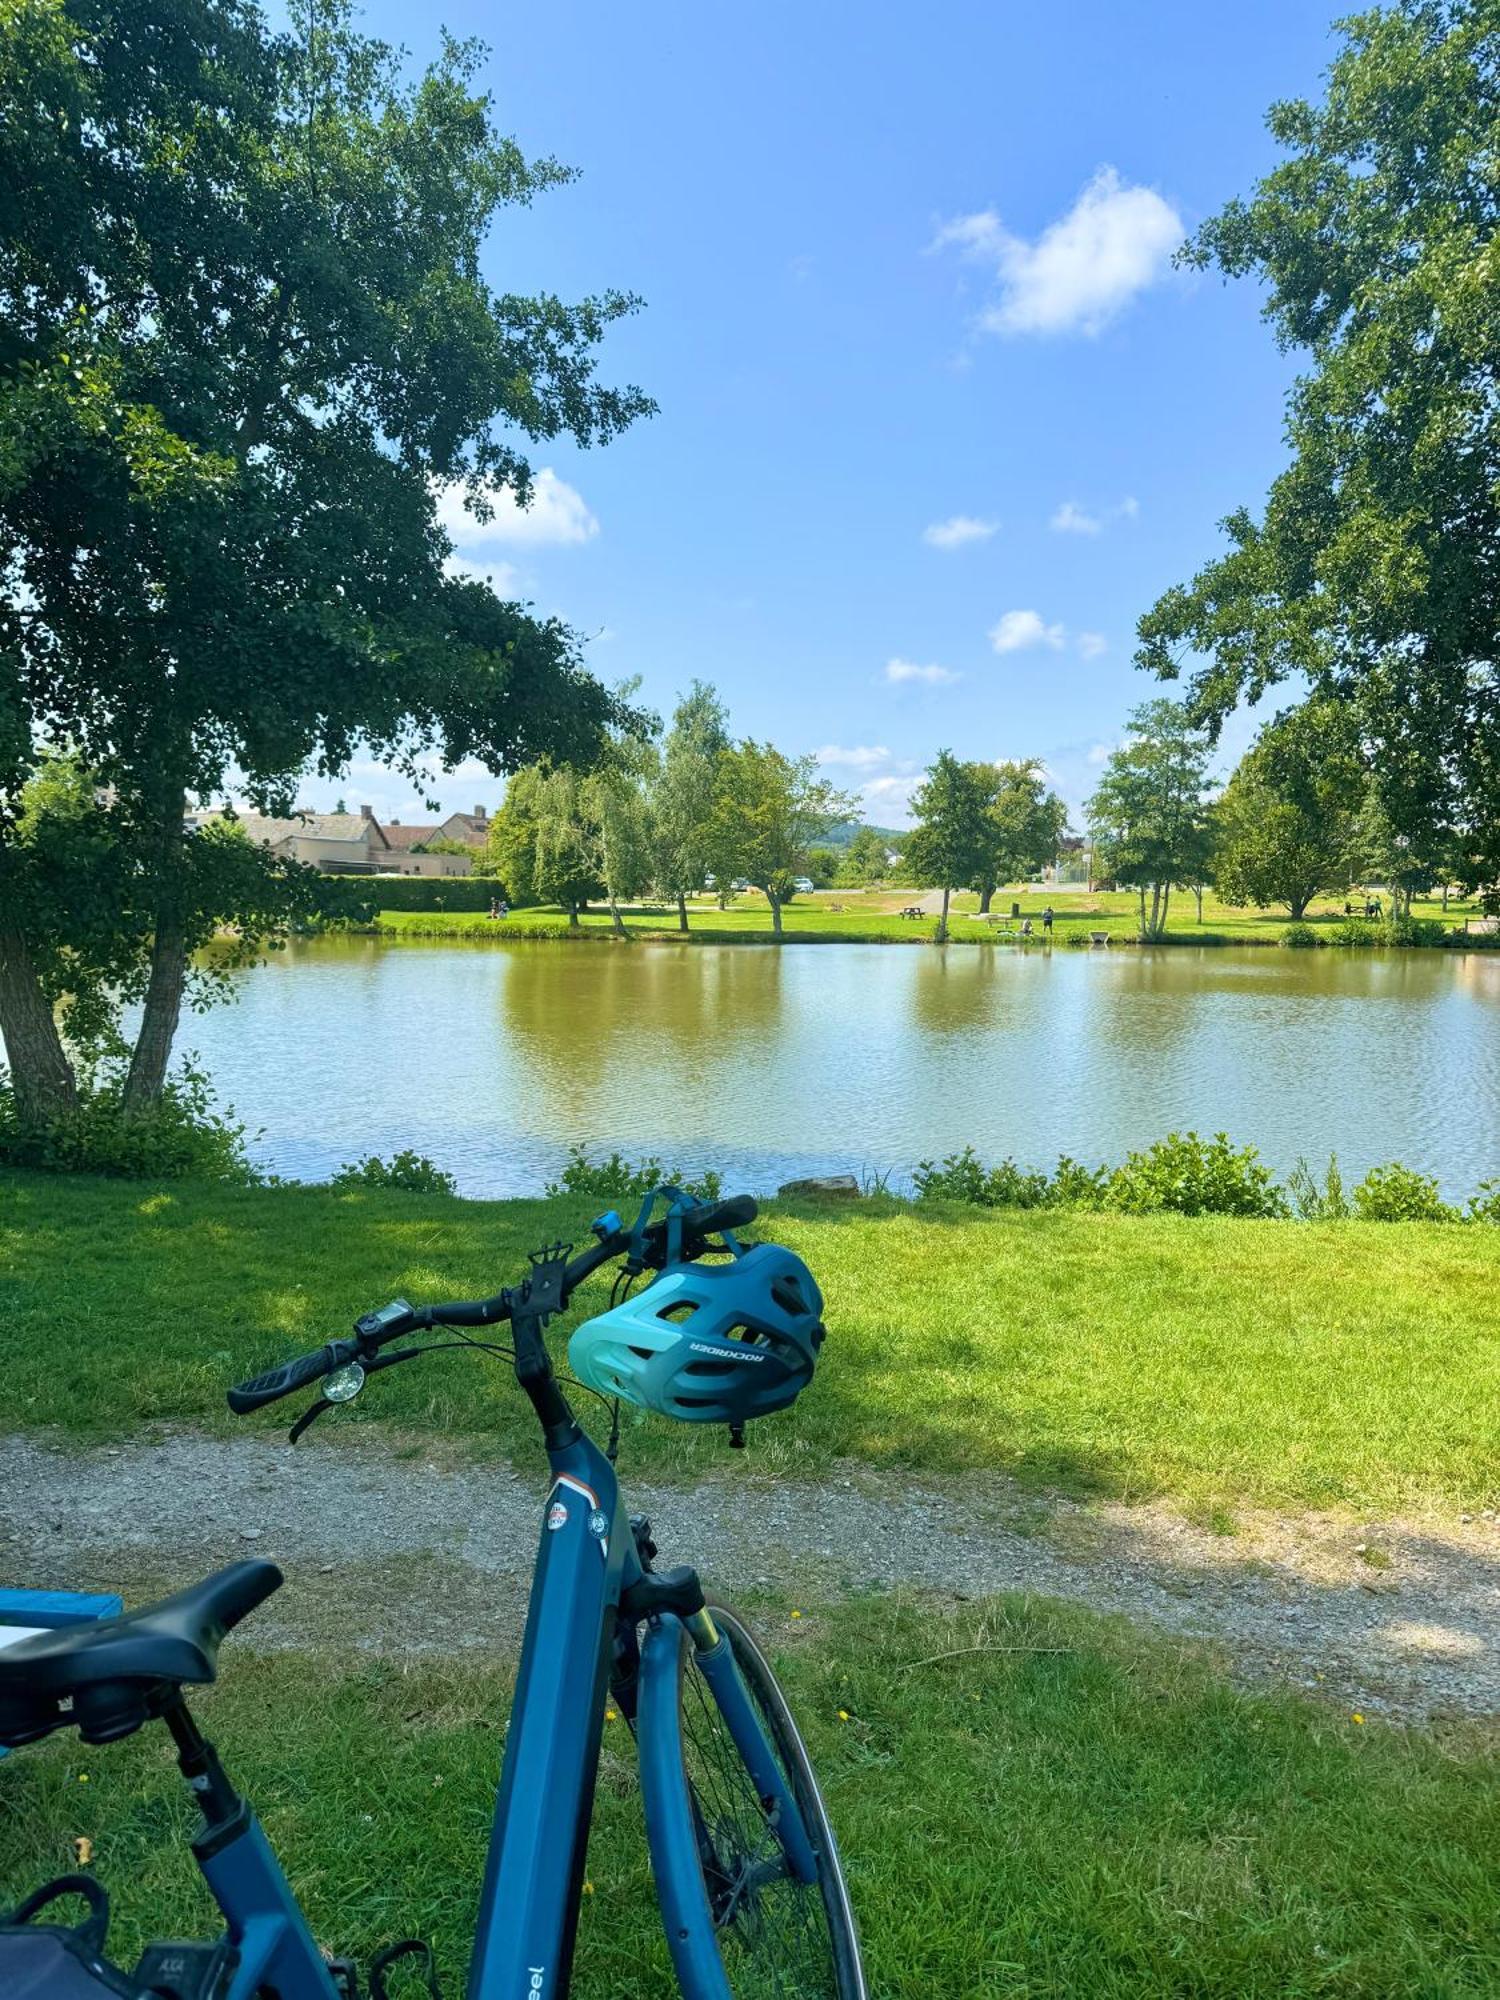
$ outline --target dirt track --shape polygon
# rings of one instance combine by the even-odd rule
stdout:
[[[1345,1705],[1417,1718],[1500,1714],[1500,1525],[1491,1519],[1412,1522],[1258,1516],[1220,1537],[1160,1509],[1047,1500],[990,1477],[919,1486],[836,1465],[822,1486],[760,1482],[752,1458],[691,1489],[625,1484],[633,1502],[651,1515],[665,1561],[691,1560],[726,1598],[786,1595],[822,1602],[857,1589],[911,1587],[968,1597],[1012,1589],[1071,1600],[1219,1648],[1236,1677],[1303,1687]],[[541,1484],[501,1466],[437,1465],[419,1444],[347,1437],[302,1445],[172,1434],[156,1442],[84,1450],[25,1437],[0,1441],[0,1576],[19,1585],[120,1587],[131,1602],[253,1552],[283,1563],[289,1584],[245,1629],[248,1643],[445,1652],[514,1643],[536,1544]]]

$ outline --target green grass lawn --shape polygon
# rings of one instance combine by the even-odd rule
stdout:
[[[863,1931],[872,1991],[883,2000],[1044,2000],[1296,2000],[1296,1996],[1483,1996],[1500,1989],[1500,1788],[1493,1731],[1473,1726],[1436,1741],[1294,1700],[1241,1695],[1196,1660],[1081,1612],[1017,1602],[935,1611],[909,1598],[872,1598],[793,1621],[788,1604],[754,1606],[822,1773]],[[449,1994],[462,1992],[511,1683],[504,1666],[251,1654],[229,1639],[222,1683],[196,1703],[231,1772],[255,1800],[323,1943],[361,1955],[415,1931],[435,1942]],[[128,1965],[146,1935],[210,1936],[214,1917],[183,1843],[193,1821],[160,1731],[109,1749],[86,1749],[69,1733],[0,1765],[0,1906],[71,1862],[77,1835],[94,1841],[94,1867],[116,1899],[115,1952]],[[656,2000],[672,1989],[647,1870],[632,1746],[620,1720],[608,1721],[574,1986],[581,2000]],[[932,1655],[973,1645],[990,1648],[922,1667]]]
[[[923,892],[906,890],[828,891],[797,899],[784,910],[785,936],[794,942],[869,941],[930,942],[937,919],[911,920],[899,914]],[[1137,900],[1133,892],[1088,893],[1080,889],[1006,889],[997,893],[993,907],[1007,916],[1014,901],[1037,926],[1040,949],[1040,915],[1050,901],[1056,914],[1055,942],[1076,941],[1101,928],[1122,943],[1137,936]],[[494,921],[481,912],[381,911],[374,927],[381,934],[407,938],[464,936],[550,938],[569,935],[567,914],[556,907],[519,910],[506,920]],[[1171,943],[1277,944],[1289,923],[1286,913],[1231,906],[1206,893],[1201,924],[1192,895],[1179,892],[1173,899],[1168,932]],[[769,909],[763,897],[751,891],[722,911],[711,898],[700,898],[690,906],[690,936],[701,942],[738,942],[772,935]],[[966,891],[954,897],[950,931],[955,942],[990,942],[1013,948],[998,926],[979,921],[976,896]],[[631,905],[621,913],[628,932],[637,937],[680,937],[676,909],[661,905]],[[1315,928],[1328,928],[1342,920],[1342,897],[1315,902],[1306,920]],[[579,926],[586,936],[611,935],[608,910],[590,909]],[[1446,921],[1456,925],[1477,912],[1477,905],[1450,900]],[[1438,918],[1444,915],[1437,899],[1414,904],[1415,916]]]
[[[832,1455],[932,1474],[980,1467],[1069,1492],[1167,1498],[1189,1509],[1246,1505],[1451,1509],[1500,1501],[1500,1230],[1405,1224],[1324,1224],[908,1207],[890,1200],[772,1210],[767,1226],[805,1255],[825,1288],[830,1336],[816,1380],[794,1409],[756,1427],[752,1461],[769,1474],[816,1472]],[[229,1190],[11,1174],[0,1178],[0,1322],[5,1328],[4,1411],[14,1427],[58,1426],[81,1437],[127,1434],[146,1422],[274,1432],[295,1407],[233,1420],[222,1402],[227,1384],[346,1330],[356,1313],[399,1293],[416,1301],[488,1293],[520,1273],[527,1249],[555,1235],[583,1241],[591,1208],[586,1201],[477,1202],[394,1194],[337,1195],[325,1189]],[[531,1420],[503,1366],[448,1354],[380,1379],[340,1422],[436,1433],[477,1454],[533,1455]],[[719,1463],[723,1436],[644,1417],[626,1423],[626,1464],[641,1473],[687,1473]],[[605,1300],[596,1282],[574,1314]]]

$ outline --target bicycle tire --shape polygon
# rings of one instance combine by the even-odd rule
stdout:
[[[727,1607],[711,1602],[709,1612],[731,1652],[803,1819],[817,1859],[817,1882],[799,1883],[785,1866],[779,1839],[721,1715],[686,1628],[679,1627],[675,1702],[656,1710],[658,1726],[676,1730],[669,1761],[681,1775],[670,1806],[679,1818],[675,1838],[664,1838],[652,1861],[659,1879],[686,1854],[698,1858],[695,1886],[706,1900],[725,1988],[734,2000],[868,2000],[858,1935],[836,1842],[805,1745],[774,1673],[742,1620]],[[695,1999],[699,1990],[678,1958],[679,1981]]]

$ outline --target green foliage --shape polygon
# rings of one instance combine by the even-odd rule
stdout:
[[[342,1165],[330,1179],[329,1186],[340,1193],[368,1190],[383,1190],[414,1194],[453,1195],[457,1189],[454,1177],[436,1166],[430,1159],[408,1148],[394,1154],[388,1163],[375,1154]]]
[[[47,1032],[46,985],[61,951],[101,991],[145,999],[128,1096],[145,1101],[160,1088],[196,934],[225,917],[252,931],[289,878],[251,850],[217,852],[183,830],[187,805],[241,785],[258,806],[284,807],[303,768],[338,772],[363,748],[420,780],[424,755],[508,769],[544,754],[587,761],[619,706],[583,668],[574,636],[449,568],[451,509],[488,517],[500,490],[526,501],[532,473],[514,438],[603,441],[652,407],[638,391],[605,388],[594,376],[599,337],[637,302],[613,292],[571,304],[491,289],[480,250],[498,213],[568,178],[553,161],[526,162],[476,85],[479,46],[445,37],[429,68],[356,31],[347,0],[295,0],[285,29],[235,0],[163,0],[151,9],[16,5],[0,17],[0,510],[0,954],[0,1025],[32,1123],[72,1095],[67,1051]],[[12,840],[27,785],[46,753],[67,754],[110,799],[104,896],[78,912],[37,842]]]
[[[696,679],[677,704],[656,771],[651,796],[658,887],[669,897],[686,896],[701,889],[711,866],[710,857],[719,759],[730,747],[727,712],[714,687]]]
[[[720,885],[742,878],[764,891],[770,903],[774,933],[781,934],[781,904],[793,890],[794,877],[804,869],[809,848],[848,816],[854,802],[818,776],[816,758],[790,759],[770,744],[746,739],[721,752],[716,762],[712,815],[706,830],[705,858]]]
[[[1468,1205],[1468,1217],[1473,1222],[1500,1225],[1500,1179],[1482,1181]]]
[[[105,1065],[83,1079],[75,1106],[39,1127],[17,1116],[14,1089],[0,1070],[0,1166],[156,1180],[190,1179],[247,1185],[258,1178],[244,1152],[245,1127],[215,1109],[208,1079],[187,1060],[170,1075],[157,1101],[141,1110],[127,1110],[123,1097],[123,1070],[119,1063]]]
[[[1131,1153],[1109,1179],[1108,1206],[1136,1214],[1164,1211],[1190,1215],[1211,1214],[1267,1218],[1286,1214],[1286,1201],[1254,1147],[1234,1148],[1223,1132],[1206,1141],[1191,1131],[1185,1134],[1171,1133],[1142,1152]]]
[[[327,901],[338,917],[352,923],[367,923],[377,911],[485,913],[500,893],[505,893],[512,907],[524,907],[526,899],[509,881],[497,876],[472,874],[468,876],[394,876],[375,879],[355,877],[330,878],[326,886]]]
[[[1394,1162],[1373,1168],[1353,1191],[1354,1211],[1359,1220],[1381,1222],[1455,1222],[1461,1220],[1461,1212],[1441,1200],[1436,1179]]]
[[[1311,701],[1268,724],[1238,765],[1214,811],[1214,880],[1224,900],[1260,906],[1283,902],[1296,923],[1318,893],[1343,888],[1359,872],[1361,812],[1367,790],[1354,716],[1345,702]]]
[[[583,1147],[574,1145],[557,1181],[546,1183],[545,1192],[548,1197],[574,1196],[609,1202],[639,1200],[659,1186],[676,1186],[698,1199],[717,1200],[722,1192],[722,1177],[716,1170],[706,1169],[695,1176],[684,1175],[680,1169],[666,1169],[654,1155],[633,1163],[615,1150],[603,1158],[593,1159]]]
[[[981,908],[985,908],[999,883],[1027,880],[1056,859],[1059,842],[1067,827],[1067,807],[1057,794],[1047,789],[1045,766],[1035,758],[972,766],[987,792],[987,852],[971,885],[981,894]]]
[[[1352,1213],[1336,1155],[1331,1153],[1321,1185],[1304,1158],[1299,1158],[1288,1176],[1286,1190],[1293,1211],[1302,1220],[1344,1220]]]
[[[1285,926],[1280,936],[1280,943],[1286,948],[1299,950],[1317,948],[1322,941],[1317,932],[1305,923],[1297,922]]]
[[[923,1160],[914,1171],[913,1180],[918,1200],[956,1201],[989,1208],[1030,1209],[1045,1207],[1100,1207],[1107,1197],[1110,1176],[1108,1168],[1089,1169],[1065,1155],[1060,1158],[1054,1175],[1025,1171],[1010,1157],[993,1167],[985,1167],[970,1144],[959,1152],[946,1156],[939,1164]]]
[[[1051,1194],[1046,1173],[1024,1173],[1010,1157],[986,1169],[968,1144],[958,1153],[949,1155],[936,1165],[929,1161],[920,1162],[913,1177],[919,1199],[960,1201],[987,1207],[1031,1209],[1046,1206]]]
[[[937,936],[946,938],[949,896],[954,888],[966,886],[979,879],[990,865],[995,835],[989,812],[993,794],[993,769],[958,759],[947,749],[941,750],[912,797],[911,809],[916,825],[904,844],[904,862],[912,880],[922,886],[943,889],[943,909]]]
[[[842,861],[836,873],[840,884],[865,885],[885,879],[889,871],[889,847],[885,836],[873,826],[861,825],[854,833],[844,850]]]
[[[1168,591],[1140,622],[1138,663],[1171,680],[1189,651],[1204,662],[1190,681],[1194,714],[1211,723],[1293,676],[1353,706],[1376,787],[1401,897],[1438,867],[1494,896],[1500,880],[1500,684],[1493,637],[1500,626],[1500,485],[1495,478],[1500,301],[1491,273],[1499,170],[1494,142],[1500,77],[1496,0],[1394,0],[1346,17],[1322,103],[1279,102],[1267,122],[1285,157],[1252,191],[1205,224],[1184,255],[1188,263],[1250,280],[1282,347],[1298,351],[1284,424],[1292,460],[1273,483],[1259,518],[1241,509],[1225,522],[1230,547],[1190,582]]]
[[[1172,888],[1203,883],[1211,870],[1212,832],[1205,804],[1209,743],[1179,704],[1160,699],[1138,706],[1129,717],[1127,741],[1112,753],[1086,809],[1100,873],[1138,892],[1141,939],[1154,942],[1165,933]]]

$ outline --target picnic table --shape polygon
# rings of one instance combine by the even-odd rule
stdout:
[[[899,913],[900,917],[907,919],[922,919],[927,913],[919,906],[913,905],[903,908]]]

